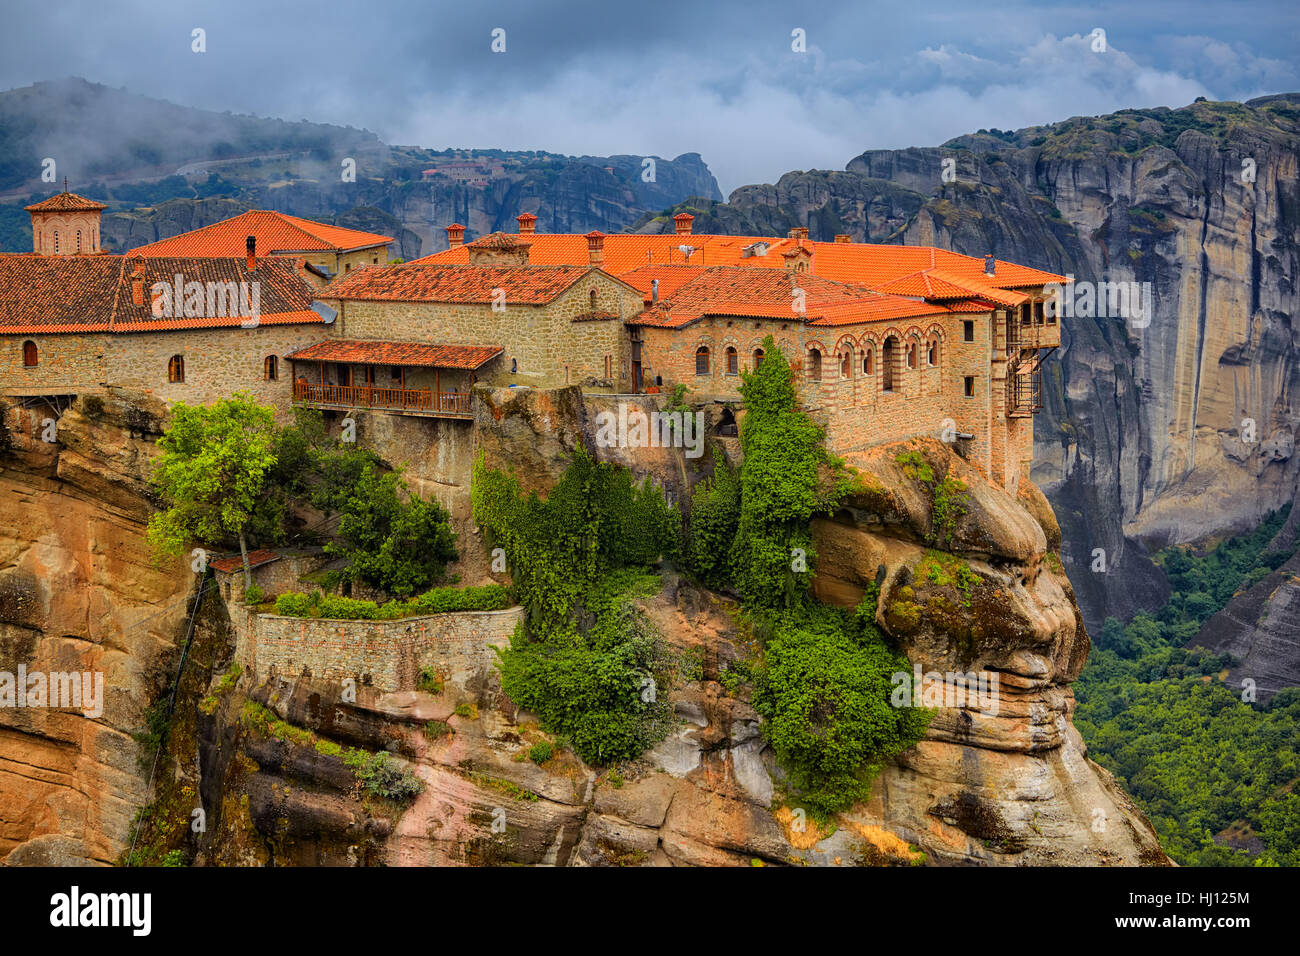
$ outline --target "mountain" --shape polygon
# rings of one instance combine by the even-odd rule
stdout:
[[[866,151],[840,171],[791,171],[772,184],[741,187],[723,203],[695,199],[637,223],[638,231],[663,232],[679,208],[695,213],[695,232],[783,234],[790,226],[807,226],[815,240],[847,232],[855,241],[931,244],[976,256],[986,253],[1089,281],[1150,283],[1154,309],[1149,324],[1110,318],[1067,318],[1061,347],[1044,370],[1045,411],[1037,421],[1034,478],[1047,492],[1063,527],[1062,554],[1089,625],[1162,604],[1169,589],[1147,553],[1170,544],[1199,542],[1256,526],[1263,515],[1296,498],[1300,459],[1294,452],[1300,367],[1300,328],[1296,323],[1300,190],[1296,177],[1300,140],[1300,94],[1283,94],[1240,103],[1200,101],[1180,109],[1127,110],[1014,131],[982,130],[936,147]],[[1105,573],[1094,573],[1097,549],[1105,551]]]
[[[66,175],[73,190],[109,204],[103,227],[105,249],[119,252],[207,224],[250,208],[265,208],[340,224],[363,220],[394,234],[400,255],[408,258],[446,248],[444,226],[456,220],[466,225],[470,237],[514,226],[514,217],[525,210],[537,213],[541,231],[623,231],[645,215],[693,195],[722,199],[714,178],[697,152],[670,159],[627,155],[570,157],[538,151],[432,149],[384,144],[374,133],[354,128],[197,110],[73,78],[0,93],[0,207],[0,250],[30,250],[30,229],[22,204],[47,196]],[[41,182],[44,158],[54,159],[53,182]],[[355,179],[346,179],[354,163]]]

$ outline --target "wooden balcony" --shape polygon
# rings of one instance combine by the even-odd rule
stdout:
[[[469,392],[441,392],[428,389],[410,389],[363,385],[343,386],[296,382],[294,386],[294,403],[320,408],[345,410],[364,408],[405,414],[466,420],[471,418]]]

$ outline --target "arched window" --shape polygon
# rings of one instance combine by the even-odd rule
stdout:
[[[25,367],[36,367],[39,363],[38,348],[34,342],[29,340],[23,343],[23,363]]]
[[[60,239],[59,232],[55,229],[54,234],[54,253],[59,255],[60,249]]]
[[[870,375],[874,373],[874,358],[872,346],[867,346],[864,352],[862,366],[864,375]]]
[[[81,230],[76,230],[75,236],[76,240],[75,250],[79,253],[82,251],[82,235]]]
[[[822,355],[819,349],[815,348],[810,350],[809,359],[809,376],[810,380],[820,382],[822,374]]]
[[[696,375],[709,375],[709,350],[707,346],[701,346],[697,349],[696,356]]]
[[[938,367],[940,359],[940,345],[938,336],[933,334],[929,337],[927,351],[927,364],[932,367]]]
[[[168,364],[168,379],[169,383],[182,383],[185,381],[184,360],[182,355],[176,354],[171,357]]]
[[[595,311],[597,307],[597,289],[591,288],[589,295],[590,307],[592,311]]]
[[[846,349],[841,358],[840,367],[841,378],[847,378],[851,377],[852,371],[852,349]]]
[[[895,336],[889,336],[884,341],[882,347],[882,391],[890,392],[894,391],[899,353],[899,342]]]
[[[278,377],[278,357],[273,354],[266,356],[264,363],[264,373],[266,381],[275,381]]]
[[[908,343],[906,355],[907,367],[915,370],[918,366],[918,356],[917,343],[913,340]]]
[[[753,369],[758,370],[762,363],[764,358],[764,353],[763,349],[759,348],[754,350],[753,357]]]
[[[728,346],[726,350],[726,374],[731,375],[738,375],[738,353],[736,348]]]

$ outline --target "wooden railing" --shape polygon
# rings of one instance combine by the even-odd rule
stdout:
[[[452,392],[438,392],[428,389],[407,389],[365,385],[344,386],[297,382],[294,386],[294,401],[351,408],[356,407],[375,408],[426,414],[465,417],[470,415],[470,393]]]

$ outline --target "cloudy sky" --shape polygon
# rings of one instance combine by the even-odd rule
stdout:
[[[334,0],[305,3],[271,0],[49,2],[6,5],[4,37],[0,39],[0,89],[71,75],[192,106],[366,127],[389,142],[434,147],[493,147],[598,154],[703,154],[725,191],[794,169],[839,168],[864,149],[934,144],[980,127],[1013,128],[1129,107],[1182,106],[1201,95],[1222,100],[1300,90],[1300,5],[1293,2],[1128,0],[1116,3],[1023,2],[1016,0],[806,2],[755,0],[503,0]],[[206,30],[206,53],[191,52],[193,29]],[[492,51],[494,30],[504,30],[504,52]]]

